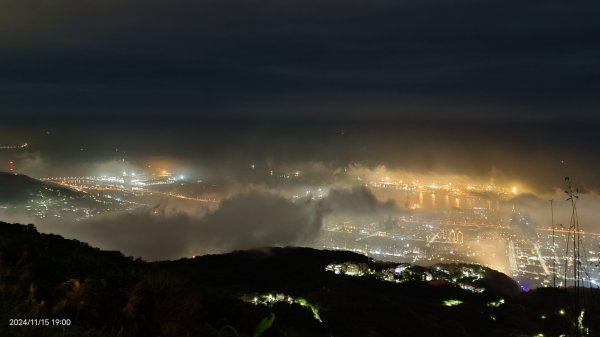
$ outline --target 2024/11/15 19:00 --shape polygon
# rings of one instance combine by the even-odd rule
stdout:
[[[9,326],[71,326],[71,319],[9,319]]]

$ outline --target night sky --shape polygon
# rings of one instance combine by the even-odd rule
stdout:
[[[598,1],[526,1],[408,0],[404,1],[230,0],[187,1],[123,0],[80,1],[68,0],[0,0],[0,113],[5,122],[40,123],[71,121],[86,122],[155,120],[280,120],[436,121],[459,120],[598,120],[600,103],[600,22]]]

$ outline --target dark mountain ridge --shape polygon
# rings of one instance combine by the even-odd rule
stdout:
[[[0,172],[0,204],[17,204],[24,203],[32,199],[44,197],[48,198],[52,197],[56,198],[60,197],[79,198],[83,196],[83,193],[70,189],[35,179],[25,175]]]

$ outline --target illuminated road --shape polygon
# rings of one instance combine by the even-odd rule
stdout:
[[[25,144],[17,145],[0,145],[0,149],[5,150],[22,149],[26,148],[29,146],[28,143],[23,143]]]
[[[144,190],[145,192],[153,194],[165,195],[166,196],[178,198],[188,200],[196,201],[206,203],[216,203],[216,204],[220,203],[220,200],[215,199],[203,198],[198,198],[172,193],[174,192],[163,192],[148,190]]]
[[[534,248],[539,261],[546,275],[550,275],[550,272],[548,268],[540,251],[540,245],[536,243],[535,245],[534,243]]]
[[[437,233],[429,240],[428,241],[426,245],[428,247],[432,244],[439,235],[439,233]]]
[[[82,192],[93,190],[94,191],[115,191],[127,193],[137,192],[160,195],[181,199],[194,201],[204,203],[211,203],[216,204],[220,203],[220,200],[216,199],[193,197],[187,195],[179,194],[172,192],[163,192],[136,186],[134,191],[131,187],[108,185],[98,185],[101,184],[124,184],[124,181],[120,181],[115,179],[110,179],[102,177],[89,177],[68,177],[48,178],[44,178],[40,180],[50,182]]]
[[[572,230],[570,231],[566,229],[555,229],[543,227],[538,227],[537,230],[541,231],[550,232],[554,231],[556,233],[562,233],[567,234],[569,233],[573,234],[574,232]],[[600,236],[600,233],[590,232],[586,232],[580,229],[579,234],[583,235],[596,236]]]

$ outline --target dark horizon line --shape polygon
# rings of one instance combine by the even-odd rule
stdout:
[[[23,115],[16,116],[8,114],[0,118],[4,126],[61,127],[86,124],[93,126],[117,125],[125,123],[134,123],[141,126],[146,126],[150,124],[159,124],[163,126],[184,126],[189,123],[224,124],[242,125],[265,124],[283,125],[288,124],[312,125],[316,124],[331,125],[377,125],[383,123],[389,124],[432,125],[496,124],[501,125],[526,124],[546,124],[550,125],[565,124],[569,125],[585,123],[600,124],[600,114],[598,117],[560,118],[556,116],[549,116],[544,118],[524,116],[520,118],[508,118],[494,117],[476,118],[468,116],[453,117],[409,118],[402,116],[375,116],[371,117],[351,116],[347,117],[327,116],[300,116],[296,115],[282,116],[249,116],[245,114],[235,114],[203,116],[188,114],[182,115],[163,113],[138,114],[123,116],[119,113],[107,113],[106,116],[89,115],[83,114],[79,116],[67,115],[50,116],[46,115],[39,116]]]

